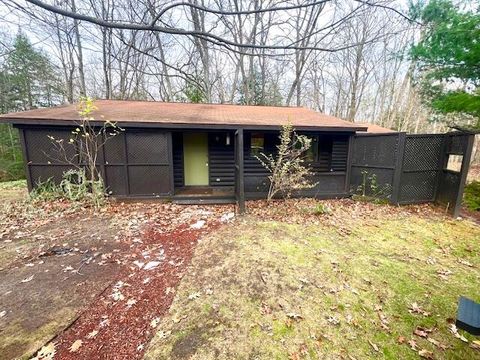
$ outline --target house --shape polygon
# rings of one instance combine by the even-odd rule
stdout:
[[[312,146],[305,157],[314,171],[315,187],[299,191],[294,195],[322,198],[346,197],[364,181],[365,173],[376,176],[378,185],[390,186],[388,197],[395,203],[406,203],[437,200],[458,205],[464,185],[463,174],[469,168],[466,160],[459,174],[453,174],[445,169],[449,154],[463,154],[467,160],[471,153],[470,134],[413,135],[370,129],[371,125],[352,123],[304,108],[290,107],[250,106],[105,100],[98,100],[95,104],[98,109],[93,113],[94,125],[110,120],[125,130],[106,142],[99,155],[98,164],[106,185],[113,196],[135,198],[166,198],[181,202],[238,202],[242,210],[246,199],[265,198],[269,188],[268,174],[256,157],[260,152],[274,152],[279,141],[278,136],[282,125],[291,123],[297,132],[312,137]],[[80,119],[75,104],[1,115],[0,121],[12,123],[20,132],[29,189],[50,178],[58,182],[69,166],[54,154],[50,136],[67,140]],[[76,151],[73,145],[70,151]]]

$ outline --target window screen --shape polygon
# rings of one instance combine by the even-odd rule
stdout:
[[[262,152],[264,152],[265,147],[265,143],[264,134],[262,133],[253,133],[251,134],[250,155],[253,156],[257,156]]]

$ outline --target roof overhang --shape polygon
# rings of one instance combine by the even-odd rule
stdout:
[[[189,123],[175,123],[137,122],[119,121],[114,123],[121,128],[152,128],[175,129],[196,129],[235,130],[239,129],[250,130],[265,130],[278,131],[282,127],[278,125],[257,125],[233,124],[219,124],[199,123],[195,124]],[[52,126],[71,127],[79,126],[79,122],[72,120],[48,119],[41,118],[37,119],[33,118],[19,118],[9,117],[11,118],[2,117],[0,122],[4,122],[9,123],[16,127]],[[352,127],[341,126],[337,127],[333,126],[294,126],[295,130],[300,131],[342,132],[348,132],[365,131],[367,127],[361,126],[350,126]],[[102,126],[106,121],[91,121],[90,124],[94,126]]]

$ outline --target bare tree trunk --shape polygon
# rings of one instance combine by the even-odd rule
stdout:
[[[76,39],[77,51],[78,68],[80,84],[80,93],[81,97],[86,95],[86,87],[84,71],[83,54],[82,44],[81,39],[79,28],[79,22],[77,19],[73,19],[75,36]],[[76,7],[75,0],[71,0],[71,8],[73,12],[77,12]]]

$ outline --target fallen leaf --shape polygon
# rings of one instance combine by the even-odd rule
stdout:
[[[442,344],[438,341],[430,337],[428,337],[427,340],[438,348],[442,350],[446,350],[447,348],[447,346],[443,344]]]
[[[292,312],[288,313],[287,312],[286,316],[291,319],[296,320],[300,320],[304,318],[299,314]]]
[[[378,346],[374,343],[372,341],[368,340],[369,343],[376,352],[379,352],[379,350]]]
[[[408,341],[408,344],[412,350],[417,351],[417,344],[415,340],[413,339],[412,339]]]
[[[188,297],[189,300],[194,300],[200,297],[201,296],[200,292],[197,292],[190,294]]]
[[[199,229],[201,228],[205,225],[206,221],[204,220],[200,220],[198,221],[194,224],[193,224],[189,227],[195,229]]]
[[[151,261],[149,262],[145,265],[143,269],[146,270],[151,270],[159,266],[157,265],[160,265],[160,262],[158,261]]]
[[[457,338],[466,343],[468,343],[468,340],[462,335],[458,333],[458,330],[455,324],[450,324],[450,328],[449,329],[452,334]]]
[[[55,352],[56,354],[55,344],[51,342],[51,343],[48,344],[42,347],[38,352],[36,356],[31,359],[32,360],[53,360],[54,358]]]
[[[98,333],[98,331],[96,330],[91,331],[93,332],[88,333],[86,337],[89,339],[91,339],[97,335]]]
[[[461,264],[465,265],[469,267],[473,267],[474,265],[466,260],[462,259],[458,259],[458,262]]]
[[[22,280],[21,279],[21,283],[24,283],[32,281],[34,277],[34,275],[32,275],[28,277]]]
[[[433,352],[429,351],[425,349],[423,349],[418,352],[418,354],[419,356],[426,359],[433,360],[434,358]]]
[[[402,336],[399,336],[397,339],[397,343],[400,344],[404,344],[406,342],[406,338]]]
[[[78,339],[80,340],[76,340],[71,346],[69,350],[71,352],[77,352],[82,345],[82,340]]]
[[[428,329],[418,326],[417,326],[414,331],[413,334],[418,336],[420,337],[427,338],[429,333],[430,333],[434,330],[432,329]]]
[[[152,328],[156,328],[158,325],[160,321],[160,318],[157,317],[153,319],[152,320],[150,324]]]
[[[480,340],[474,340],[476,341],[472,341],[472,344],[471,342],[470,346],[472,349],[480,351]]]
[[[164,331],[162,330],[160,331],[155,335],[162,339],[167,338],[171,333],[171,331]]]
[[[430,313],[426,311],[424,311],[415,301],[413,304],[412,302],[410,309],[409,307],[409,312],[412,314],[420,314],[427,317],[430,316]]]

